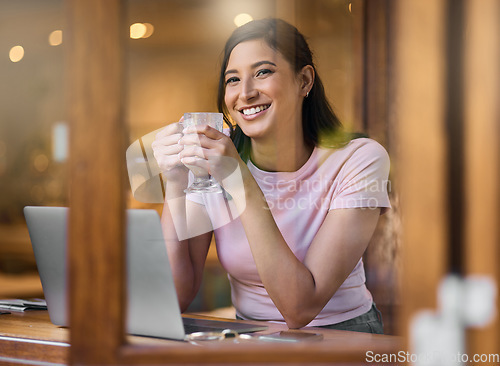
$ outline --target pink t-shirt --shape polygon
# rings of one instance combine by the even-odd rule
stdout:
[[[249,161],[248,167],[264,194],[276,223],[288,245],[299,260],[303,261],[308,249],[330,210],[344,208],[381,207],[383,211],[390,206],[387,190],[388,185],[389,161],[388,154],[382,146],[373,140],[365,138],[354,139],[341,149],[315,148],[305,165],[295,172],[269,172],[260,170]],[[190,195],[190,199],[205,205],[213,226],[218,255],[222,265],[227,272],[232,292],[232,301],[238,315],[244,319],[274,321],[283,322],[283,318],[269,296],[260,279],[241,221],[236,217],[234,208],[223,193],[215,194]],[[309,325],[314,326],[333,324],[347,320],[367,312],[372,304],[372,297],[365,285],[365,272],[361,258],[351,273],[318,315]]]

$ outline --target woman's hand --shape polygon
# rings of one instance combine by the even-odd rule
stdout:
[[[236,187],[228,186],[237,181],[242,184],[242,172],[247,170],[246,164],[243,163],[231,139],[226,135],[207,125],[187,128],[183,131],[184,135],[178,143],[186,146],[179,154],[182,163],[186,165],[195,166],[206,171],[211,175],[227,190],[231,193]],[[233,177],[236,172],[239,179],[227,179]]]
[[[158,133],[151,146],[152,146],[154,156],[163,174],[167,180],[167,182],[179,182],[186,183],[187,187],[187,176],[188,170],[180,160],[179,153],[183,150],[183,146],[178,143],[182,136],[182,125],[178,122],[167,126]]]

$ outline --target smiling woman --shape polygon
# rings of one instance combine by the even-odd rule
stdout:
[[[280,19],[265,19],[250,22],[236,29],[226,43],[221,67],[218,95],[218,106],[232,130],[230,136],[206,126],[183,131],[184,137],[174,123],[159,133],[153,145],[155,156],[166,178],[166,198],[163,211],[162,221],[181,309],[186,309],[198,291],[209,246],[214,234],[219,260],[229,276],[236,315],[240,319],[284,322],[292,329],[308,325],[375,333],[383,332],[381,317],[366,286],[362,256],[367,247],[381,213],[390,207],[386,185],[389,169],[389,160],[386,150],[375,141],[365,138],[353,140],[344,132],[327,99],[307,42],[295,27]],[[223,187],[224,193],[182,195],[183,184],[189,180],[181,162],[188,160],[207,170]],[[220,215],[230,207],[229,219]],[[183,145],[196,145],[198,148],[182,149]],[[318,190],[306,188],[318,186],[318,181],[324,189]]]
[[[291,147],[303,145],[301,114],[302,101],[314,82],[314,73],[311,65],[305,66],[297,76],[288,61],[278,52],[270,48],[263,40],[252,40],[239,44],[234,48],[228,61],[228,69],[225,73],[226,81],[225,95],[224,102],[233,120],[247,137],[252,138],[255,144],[263,138],[277,141],[286,141],[287,145]],[[280,146],[276,146],[276,150],[280,150]],[[296,170],[297,166],[290,169]],[[257,153],[258,148],[254,147]]]
[[[245,54],[255,61],[250,67],[255,70],[255,82],[266,80],[277,71],[276,59],[280,64],[278,77],[300,89],[298,100],[287,100],[287,104],[283,104],[284,113],[292,113],[300,118],[304,128],[295,123],[294,127],[298,128],[297,133],[303,136],[307,146],[313,146],[318,143],[320,135],[331,135],[338,131],[341,124],[326,98],[322,81],[317,73],[309,46],[300,32],[282,20],[262,20],[255,22],[251,22],[235,30],[226,44],[223,57],[218,92],[218,110],[224,113],[226,122],[231,125],[235,116],[229,113],[229,98],[235,94],[230,87],[234,81],[242,82],[235,74],[232,79],[226,76],[236,72],[230,65],[239,62],[237,57],[244,58]],[[247,159],[250,147],[248,137],[242,130],[238,123],[232,137],[243,159]],[[282,120],[287,120],[287,114],[280,116]],[[286,129],[294,131],[288,122]],[[293,87],[292,85],[280,85],[284,88]],[[247,93],[253,90],[243,90],[243,96]],[[300,108],[301,113],[297,114],[297,110],[291,108]],[[253,88],[255,83],[250,83],[248,87]],[[266,69],[263,65],[269,65]]]

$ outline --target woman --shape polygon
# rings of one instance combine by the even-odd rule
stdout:
[[[199,127],[182,132],[179,124],[169,125],[158,134],[153,146],[155,156],[166,178],[167,194],[162,219],[181,309],[185,310],[198,291],[211,238],[214,233],[220,262],[227,271],[231,286],[233,304],[240,319],[283,321],[292,329],[308,325],[367,332],[382,333],[381,318],[366,287],[363,265],[361,258],[375,229],[381,211],[390,206],[386,189],[389,161],[386,151],[376,142],[367,138],[345,139],[340,124],[327,102],[321,81],[316,71],[308,45],[296,28],[279,19],[266,19],[251,22],[235,30],[227,42],[221,69],[218,98],[219,110],[229,125],[237,124],[230,137],[209,127]],[[219,181],[226,193],[183,197],[182,191],[187,185],[187,170],[183,164],[196,165],[205,169]],[[219,209],[229,203],[236,207],[240,216],[217,225]],[[208,222],[216,229],[208,232],[202,222]]]

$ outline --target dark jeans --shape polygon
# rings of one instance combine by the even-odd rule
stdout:
[[[379,310],[376,307],[374,302],[372,308],[367,312],[359,316],[339,323],[329,325],[321,326],[317,328],[326,328],[331,329],[352,331],[370,333],[379,334],[383,334],[383,325],[382,316]]]
[[[383,334],[383,324],[381,312],[377,308],[374,302],[371,309],[367,312],[357,317],[338,323],[329,325],[321,326],[316,326],[319,328],[324,328],[331,329],[352,331],[370,333],[379,334]],[[244,320],[237,315],[235,317],[239,320]]]

